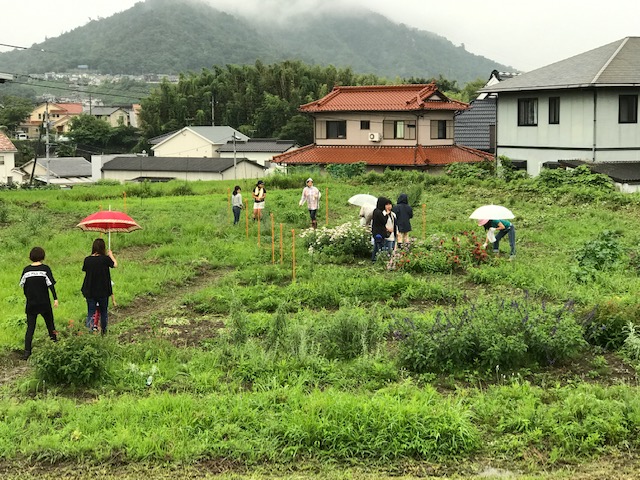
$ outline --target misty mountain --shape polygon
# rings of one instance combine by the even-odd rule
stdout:
[[[493,69],[508,71],[508,67],[454,45],[444,37],[392,22],[382,15],[367,11],[308,14],[293,17],[284,23],[251,21],[219,11],[209,5],[191,0],[146,0],[125,11],[103,19],[93,20],[85,25],[36,45],[28,50],[0,53],[0,71],[12,73],[41,73],[50,71],[65,72],[86,64],[91,71],[116,74],[173,73],[196,71],[216,65],[270,63],[295,59],[310,64],[351,67],[354,72],[382,76],[390,79],[415,77],[420,78],[443,77],[463,84],[479,77],[486,78]]]

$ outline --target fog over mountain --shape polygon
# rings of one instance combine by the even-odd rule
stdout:
[[[277,0],[252,1],[235,4],[226,0],[146,0],[110,17],[93,20],[58,37],[48,39],[31,49],[0,54],[0,72],[35,73],[50,71],[68,71],[84,64],[90,70],[102,73],[176,73],[211,68],[216,65],[270,63],[286,60],[297,60],[311,64],[349,67],[358,73],[379,75],[389,79],[414,77],[427,78],[442,76],[462,84],[478,78],[487,78],[493,69],[505,70],[510,68],[492,60],[472,53],[436,34],[399,24],[351,2],[347,8],[334,0],[323,2],[321,7],[311,9],[312,0],[296,0],[285,6]]]

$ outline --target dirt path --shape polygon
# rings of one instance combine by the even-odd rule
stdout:
[[[126,306],[111,307],[109,311],[111,325],[134,319],[135,325],[119,335],[118,340],[131,343],[155,337],[162,336],[178,346],[198,346],[204,339],[216,337],[219,329],[224,327],[223,318],[195,313],[186,307],[183,301],[185,295],[202,289],[217,281],[229,272],[226,270],[216,270],[208,268],[200,268],[194,277],[179,285],[173,285],[164,289],[161,295],[147,295],[136,298],[132,303]],[[22,349],[0,353],[0,387],[10,383],[23,376],[31,369],[30,363],[22,360]]]

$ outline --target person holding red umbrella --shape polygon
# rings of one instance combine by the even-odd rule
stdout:
[[[86,322],[87,328],[93,330],[93,318],[98,308],[100,313],[100,325],[103,336],[107,332],[108,318],[108,304],[109,298],[113,293],[110,270],[117,267],[117,261],[111,250],[106,250],[105,241],[101,238],[96,238],[93,243],[91,255],[85,258],[82,270],[86,272],[81,291],[87,302],[88,311]]]

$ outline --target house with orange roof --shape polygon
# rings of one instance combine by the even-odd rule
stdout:
[[[314,144],[274,156],[273,161],[282,165],[318,165],[322,167],[332,164],[345,164],[365,162],[370,170],[382,172],[387,168],[419,169],[436,171],[456,162],[472,163],[495,159],[492,154],[454,144],[454,112],[468,109],[468,104],[450,99],[440,92],[435,83],[423,84],[367,86],[337,86],[326,96],[316,101],[300,106],[299,111],[311,115],[314,127]]]
[[[15,146],[2,130],[0,130],[0,184],[12,184],[14,180],[13,172],[15,165],[15,155],[18,151]]]
[[[48,114],[50,134],[57,136],[64,135],[69,132],[71,119],[83,113],[83,107],[81,103],[54,103],[49,102],[38,105],[32,112],[29,117],[21,126],[22,131],[26,133],[29,139],[37,139],[44,134],[44,122]]]

